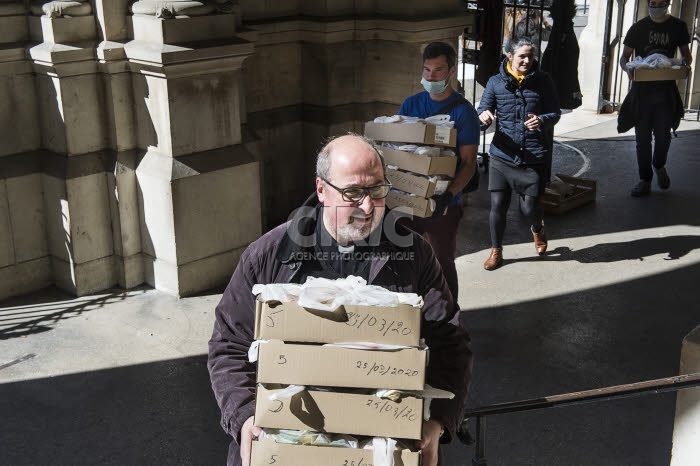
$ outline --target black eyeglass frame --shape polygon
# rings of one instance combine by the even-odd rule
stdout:
[[[383,184],[366,187],[362,187],[356,186],[345,188],[340,188],[334,185],[324,178],[320,179],[337,191],[341,193],[342,199],[346,202],[361,203],[367,195],[374,200],[386,198],[390,190],[393,186],[389,180],[385,177],[386,184]],[[350,190],[357,190],[359,189],[363,191],[362,196],[358,199],[352,199],[346,196],[345,191]],[[386,187],[386,195],[375,197],[368,191],[374,188],[378,188],[379,187]]]

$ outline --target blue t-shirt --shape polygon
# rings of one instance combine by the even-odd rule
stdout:
[[[480,125],[477,113],[470,101],[465,103],[457,106],[448,113],[453,121],[455,122],[454,127],[457,131],[457,144],[454,148],[456,154],[459,158],[459,147],[467,145],[479,144],[480,138]],[[430,98],[430,95],[426,90],[409,97],[404,101],[397,114],[401,115],[425,118],[433,115],[456,99],[464,98],[455,90],[448,99],[439,102]],[[452,199],[451,205],[461,204],[461,192]],[[461,158],[458,160],[457,169],[459,169],[461,164]]]

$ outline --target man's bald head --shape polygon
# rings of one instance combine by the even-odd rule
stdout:
[[[382,168],[382,173],[384,176],[384,161],[374,141],[364,136],[350,133],[346,135],[340,136],[332,139],[322,148],[317,157],[316,170],[316,176],[322,179],[333,181],[332,176],[333,176],[332,169],[334,163],[347,168],[348,164],[352,162],[360,162],[370,167],[378,163]],[[365,160],[357,160],[362,157]]]

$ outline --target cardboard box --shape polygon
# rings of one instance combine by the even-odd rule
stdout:
[[[682,66],[679,68],[660,68],[656,69],[650,68],[636,68],[634,71],[634,81],[652,81],[675,80],[684,79],[689,76],[689,71],[688,67]]]
[[[415,390],[424,390],[426,362],[426,351],[414,348],[391,351],[375,351],[306,344],[288,344],[274,339],[259,344],[257,381],[261,383],[271,383],[362,388],[381,388]]]
[[[253,440],[250,466],[268,466],[272,464],[276,466],[352,466],[371,466],[374,462],[372,450],[346,448],[280,444],[270,439]],[[408,449],[397,449],[394,454],[394,466],[420,466],[421,460],[419,451],[413,452]]]
[[[360,395],[352,393],[328,392],[313,390],[305,390],[287,399],[271,400],[269,396],[281,390],[269,390],[259,385],[255,400],[255,425],[261,427],[273,427],[279,429],[308,430],[329,433],[415,439],[420,440],[423,424],[423,399],[409,396],[400,399],[399,403],[372,395]]]
[[[386,198],[386,206],[391,209],[400,209],[403,211],[416,217],[431,217],[433,210],[430,200],[422,197],[414,197],[391,190]]]
[[[436,182],[422,176],[411,174],[400,170],[388,169],[386,171],[386,175],[389,180],[396,189],[414,194],[426,198],[431,197],[435,192]]]
[[[365,124],[365,136],[373,139],[377,141],[385,141],[420,144],[448,146],[452,147],[456,146],[457,131],[453,128],[417,123],[413,124],[391,123],[377,123],[370,121]]]
[[[396,166],[403,170],[425,175],[446,175],[452,177],[456,171],[458,156],[430,157],[423,155],[419,155],[382,146],[381,151],[387,164]]]
[[[257,300],[256,305],[255,340],[279,340],[291,342],[337,343],[342,342],[371,342],[407,346],[419,346],[422,313],[420,308],[403,304],[396,307],[362,306],[343,306],[332,312],[306,309],[293,302],[282,303],[278,302],[264,302]]]
[[[320,432],[412,439],[421,439],[423,415],[423,399],[414,397],[404,397],[398,402],[367,395],[309,390],[301,392],[288,399],[270,400],[270,395],[280,391],[258,386],[256,398],[255,426],[299,430],[309,430]]]
[[[559,179],[568,184],[573,188],[573,194],[566,196],[546,191],[540,198],[540,202],[543,209],[546,213],[551,214],[558,215],[595,200],[596,194],[596,181],[591,179],[577,178],[561,174],[555,174]]]

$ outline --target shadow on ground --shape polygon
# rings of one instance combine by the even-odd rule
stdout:
[[[178,465],[206,465],[225,464],[229,440],[218,423],[220,415],[211,390],[206,365],[206,356],[200,356],[13,383],[0,384],[0,439],[2,463],[8,465],[74,465],[78,464],[133,465],[167,464]]]
[[[696,278],[700,273],[700,263],[665,273],[556,297],[463,313],[462,320],[471,333],[475,358],[474,374],[468,402],[470,408],[673,376],[678,374],[682,340],[699,322],[697,306],[692,297],[696,295]],[[675,393],[664,393],[582,405],[486,417],[486,453],[489,465],[578,466],[669,465],[675,404]],[[469,465],[474,449],[456,443],[448,446],[448,464],[454,466]],[[680,255],[688,248],[697,246],[697,239],[681,237]],[[641,243],[646,253],[665,250],[650,243]],[[617,259],[637,256],[624,250],[617,253]]]
[[[73,297],[57,290],[53,289],[40,294],[41,299],[36,299],[37,294],[27,295],[0,302],[0,340],[4,340],[46,332],[50,330],[62,320],[82,315],[93,310],[99,309],[109,304],[126,299],[126,293],[122,291],[115,291],[102,295],[77,300]]]
[[[512,259],[505,259],[504,264],[520,262],[563,261],[569,261],[573,260],[582,263],[608,263],[629,260],[637,260],[642,261],[649,257],[660,254],[666,254],[665,260],[677,260],[700,247],[700,236],[690,235],[677,235],[655,238],[647,238],[622,242],[604,243],[576,250],[563,246],[548,251],[542,256]]]

